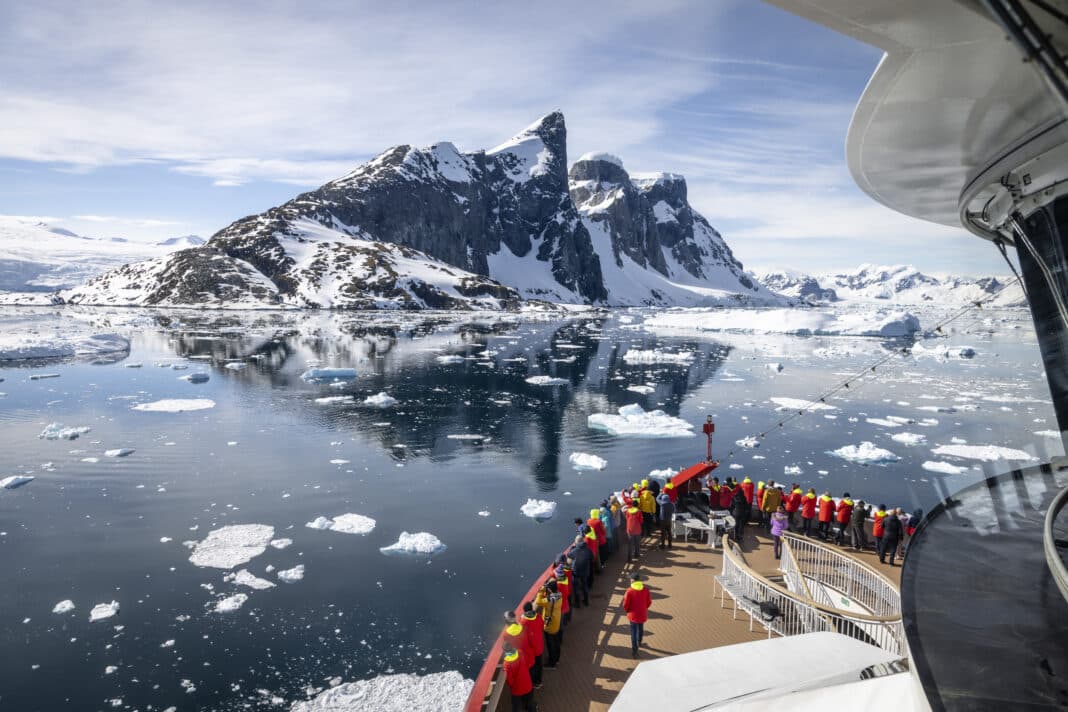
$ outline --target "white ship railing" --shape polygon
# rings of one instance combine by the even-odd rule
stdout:
[[[874,615],[838,609],[803,593],[809,589],[796,553],[787,549],[789,543],[784,540],[783,559],[783,574],[789,586],[799,586],[798,593],[770,580],[755,571],[749,566],[738,546],[723,536],[723,571],[715,579],[720,587],[721,606],[725,607],[727,595],[731,598],[735,619],[739,610],[749,615],[751,631],[755,622],[763,626],[771,638],[772,633],[783,636],[820,631],[837,632],[857,638],[897,655],[906,656],[907,650],[900,610],[888,615]]]
[[[852,601],[860,604],[870,613],[877,616],[900,616],[901,606],[900,593],[897,587],[885,576],[849,555],[810,539],[786,532],[783,538],[784,550],[789,550],[803,577],[817,582],[836,591]],[[817,587],[816,600],[825,605],[840,607],[822,587]]]
[[[1044,523],[1043,538],[1044,553],[1053,578],[1065,599],[1068,600],[1068,572],[1063,559],[1057,550],[1054,529],[1058,515],[1068,504],[1068,488],[1065,488],[1055,497],[1047,511]]]

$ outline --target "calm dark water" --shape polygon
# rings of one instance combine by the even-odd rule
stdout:
[[[0,709],[268,709],[299,699],[337,675],[347,681],[395,672],[477,671],[501,616],[571,534],[570,520],[611,491],[658,468],[686,466],[704,457],[704,438],[634,439],[590,430],[585,417],[636,402],[698,424],[713,414],[723,474],[782,480],[786,466],[802,471],[785,479],[901,506],[929,508],[943,495],[1007,465],[935,456],[930,450],[955,438],[1027,450],[1041,460],[1061,452],[1060,440],[1036,433],[1056,428],[1028,316],[1023,311],[965,323],[949,342],[976,346],[974,360],[911,360],[881,371],[870,385],[857,384],[826,414],[809,414],[778,430],[772,397],[809,398],[900,344],[863,339],[654,334],[640,328],[642,312],[569,320],[386,315],[314,317],[130,315],[90,317],[132,333],[133,352],[116,363],[61,362],[0,369],[0,476],[31,473],[37,480],[16,490],[0,490],[0,551],[6,576],[0,600]],[[270,548],[244,567],[277,583],[266,567],[306,566],[304,580],[260,592],[223,582],[224,571],[191,565],[185,541],[203,539],[213,528],[246,523],[267,524],[294,543],[283,551]],[[448,548],[434,558],[382,556],[402,531],[434,533]],[[886,467],[865,466],[832,457],[826,451],[867,440],[902,457]],[[378,525],[367,537],[308,529],[305,522],[348,512],[374,517]],[[215,408],[185,413],[138,412],[132,405],[165,398],[211,398]],[[341,389],[300,380],[309,365],[356,367],[359,376]],[[638,365],[622,359],[629,348],[693,352],[690,363]],[[539,525],[518,513],[528,496],[559,501],[556,518]],[[93,429],[77,440],[46,441],[36,436],[51,421]],[[567,460],[571,452],[595,453],[609,461],[605,472],[574,472]],[[888,416],[938,419],[937,425],[890,428],[866,422]],[[248,592],[249,601],[234,614],[213,613],[215,601],[238,591]],[[113,600],[122,605],[118,616],[89,624],[92,605]],[[971,468],[951,477],[921,469],[928,459]],[[764,430],[773,432],[756,451],[734,447],[736,439]],[[567,378],[568,386],[543,387],[524,382],[533,374]],[[382,410],[359,403],[383,390],[398,404]],[[889,439],[899,431],[923,434],[927,444],[911,446]],[[177,378],[197,370],[210,372],[210,382],[194,385]],[[318,404],[316,397],[356,395],[351,404]],[[61,616],[50,611],[62,599],[74,600],[76,611]],[[105,458],[104,449],[136,448],[127,458]],[[943,414],[918,409],[955,404],[971,407]],[[68,314],[43,312],[30,320],[70,320]],[[455,364],[438,360],[447,353],[466,357]],[[248,365],[240,371],[224,367],[232,359]],[[651,383],[651,395],[626,389]],[[29,380],[46,371],[60,378]],[[188,365],[182,372],[155,363]]]

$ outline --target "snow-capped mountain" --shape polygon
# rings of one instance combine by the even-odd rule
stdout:
[[[812,302],[848,301],[865,302],[886,302],[902,304],[938,303],[943,304],[963,304],[985,298],[1000,291],[993,303],[999,306],[1016,306],[1024,303],[1023,292],[1019,285],[1004,286],[1014,278],[1001,276],[970,277],[928,275],[909,265],[881,266],[865,264],[852,271],[827,273],[811,276],[781,271],[757,272],[753,276],[773,291],[791,298]]]
[[[660,175],[631,180],[621,166],[585,157],[568,174],[564,117],[554,111],[496,148],[463,154],[447,141],[424,148],[396,146],[339,178],[264,213],[244,218],[216,233],[207,244],[179,252],[166,259],[128,267],[100,277],[64,296],[68,301],[82,303],[178,305],[231,303],[341,308],[462,306],[512,303],[517,298],[604,305],[751,303],[778,302],[778,298],[747,277],[717,232],[686,203],[686,186],[681,177]],[[617,171],[602,176],[606,165]]]
[[[196,235],[187,235],[168,238],[156,243],[157,245],[174,249],[181,249],[203,245],[207,242],[204,238]]]
[[[79,284],[90,278],[127,263],[146,259],[168,252],[167,247],[124,240],[120,238],[96,238],[81,236],[69,230],[34,220],[0,215],[0,292],[50,292]]]

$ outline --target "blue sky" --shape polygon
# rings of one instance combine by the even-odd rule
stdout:
[[[863,262],[912,263],[924,270],[973,273],[1006,272],[993,247],[959,230],[908,219],[876,204],[856,188],[844,163],[844,139],[853,108],[882,53],[761,2],[485,2],[57,3],[4,3],[0,16],[0,214],[40,216],[81,233],[146,239],[193,233],[208,236],[234,220],[264,210],[343,173],[391,145],[451,140],[466,151],[493,146],[552,109],[563,109],[569,127],[569,157],[602,150],[620,155],[629,171],[669,170],[687,175],[691,201],[722,233],[747,268],[784,267],[808,271],[851,267]]]

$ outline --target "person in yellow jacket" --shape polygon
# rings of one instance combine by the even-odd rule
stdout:
[[[640,494],[639,499],[639,508],[643,515],[643,536],[651,536],[653,529],[654,514],[657,507],[654,496],[651,491],[647,489],[643,489]]]
[[[762,513],[762,518],[765,528],[770,529],[771,523],[771,515],[778,510],[779,505],[783,503],[783,491],[775,484],[774,480],[770,480],[764,489],[760,504],[760,510]]]
[[[561,595],[558,591],[556,579],[547,581],[539,591],[535,599],[534,605],[541,613],[544,623],[543,630],[547,655],[546,668],[555,669],[560,656],[561,641],[562,599]]]

